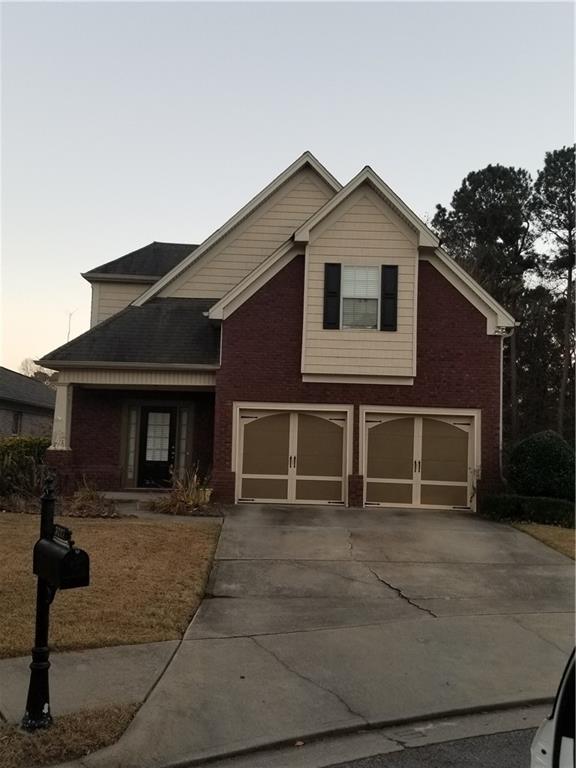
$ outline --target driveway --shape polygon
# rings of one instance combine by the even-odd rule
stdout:
[[[472,709],[536,701],[552,696],[573,640],[573,562],[514,528],[485,521],[468,512],[250,506],[231,508],[224,524],[207,595],[169,667],[118,746],[124,765],[160,765],[187,759],[201,760],[274,743],[302,739],[319,734]]]

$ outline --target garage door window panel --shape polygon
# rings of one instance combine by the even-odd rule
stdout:
[[[368,456],[367,477],[372,478],[412,480],[414,463],[414,418],[409,418],[396,419],[372,426],[368,423]]]
[[[467,482],[468,468],[467,456],[468,452],[468,430],[460,428],[444,421],[424,418],[422,429],[422,480],[463,482]]]
[[[245,422],[244,429],[243,461],[242,466],[244,475],[286,475],[288,471],[289,453],[290,413],[283,413],[264,416]]]

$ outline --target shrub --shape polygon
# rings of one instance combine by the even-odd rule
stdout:
[[[21,495],[37,495],[41,490],[43,475],[43,465],[44,455],[51,442],[48,438],[28,437],[10,437],[0,439],[0,496]]]
[[[208,482],[206,478],[202,477],[197,466],[193,470],[184,472],[180,477],[173,473],[170,492],[162,498],[151,502],[150,509],[156,512],[175,515],[184,515],[208,504],[213,490],[208,487]]]
[[[521,496],[510,494],[483,497],[478,510],[482,516],[496,521],[527,522],[562,526],[568,528],[573,528],[575,523],[573,502],[567,500],[554,498]]]
[[[514,491],[520,495],[574,500],[574,452],[568,443],[558,434],[550,430],[532,435],[516,444],[511,451],[508,467],[507,478]]]
[[[72,496],[67,499],[62,507],[62,514],[74,517],[95,517],[114,518],[122,516],[116,510],[113,501],[107,498],[100,492],[89,484],[84,477],[82,483]]]

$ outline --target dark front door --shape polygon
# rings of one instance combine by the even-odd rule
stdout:
[[[174,466],[176,446],[176,408],[164,407],[143,407],[141,413],[141,419],[138,485],[142,487],[159,487],[168,485],[170,481],[171,470]]]

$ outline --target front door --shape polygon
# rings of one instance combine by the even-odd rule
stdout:
[[[299,412],[254,410],[241,412],[240,419],[241,431],[237,496],[239,501],[289,502],[309,503],[344,503],[344,443],[346,424],[346,414],[334,412]]]
[[[142,487],[160,487],[169,485],[175,460],[176,448],[176,417],[177,409],[172,407],[143,407],[141,411],[140,446],[138,481],[138,485]]]

